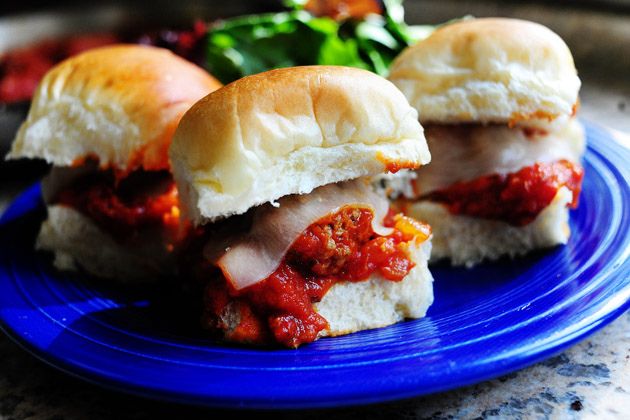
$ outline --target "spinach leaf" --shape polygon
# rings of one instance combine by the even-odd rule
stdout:
[[[207,39],[207,67],[212,74],[225,84],[242,77],[275,68],[314,64],[351,66],[370,70],[384,76],[392,60],[408,45],[418,40],[414,30],[405,24],[400,0],[384,0],[384,16],[372,14],[361,20],[350,19],[339,22],[329,17],[316,17],[305,11],[302,2],[295,1],[290,5],[295,9],[290,11],[237,17],[217,22],[210,27]]]

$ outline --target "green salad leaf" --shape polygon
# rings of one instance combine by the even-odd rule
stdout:
[[[207,40],[207,67],[212,74],[225,84],[242,77],[275,68],[312,64],[349,66],[361,68],[385,75],[392,60],[407,46],[430,33],[431,27],[427,26],[422,30],[405,24],[401,0],[384,0],[384,15],[372,14],[361,20],[350,19],[339,22],[329,17],[316,17],[302,9],[303,2],[291,1],[292,11],[243,16],[220,21],[210,27]]]

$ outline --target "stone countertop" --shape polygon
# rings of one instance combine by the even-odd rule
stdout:
[[[597,333],[563,353],[533,366],[497,379],[448,392],[410,400],[370,406],[335,410],[291,412],[271,412],[255,413],[256,418],[316,420],[325,415],[330,420],[346,418],[374,418],[379,419],[402,418],[439,419],[562,418],[630,419],[630,311]],[[220,418],[235,414],[226,411],[208,410],[153,401],[109,391],[73,378],[45,365],[0,334],[0,419],[62,419],[85,418],[94,419],[129,418],[134,419],[172,417],[177,418]],[[583,106],[581,116],[619,130],[630,131],[630,90],[627,85],[617,86],[586,79],[582,95]],[[19,181],[11,180],[9,174],[9,182],[2,181],[0,191],[0,213],[16,193],[35,180],[34,176],[21,176]]]

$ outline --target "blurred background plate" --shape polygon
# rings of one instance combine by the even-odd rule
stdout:
[[[539,361],[563,349],[610,322],[630,305],[630,166],[630,149],[596,126],[587,123],[588,149],[585,158],[585,177],[580,207],[570,215],[573,234],[568,245],[528,256],[515,263],[505,260],[468,270],[443,266],[435,268],[435,301],[426,318],[400,323],[390,327],[322,340],[295,350],[254,349],[219,344],[202,336],[194,310],[169,287],[151,290],[112,286],[54,272],[48,257],[33,252],[33,240],[44,213],[38,185],[29,189],[9,207],[0,222],[0,322],[4,331],[29,351],[51,365],[92,382],[141,395],[188,403],[235,408],[296,408],[340,406],[378,402],[427,394],[495,377]]]

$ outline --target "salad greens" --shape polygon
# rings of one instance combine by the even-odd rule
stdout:
[[[413,27],[405,24],[401,0],[383,0],[384,15],[371,14],[362,19],[349,19],[338,21],[326,16],[316,17],[303,9],[303,1],[295,0],[285,2],[292,10],[282,12],[243,16],[220,21],[210,27],[207,39],[207,67],[212,74],[225,84],[242,77],[275,68],[311,64],[342,65],[362,68],[385,75],[392,60],[407,46],[429,35],[432,30],[430,26]]]

